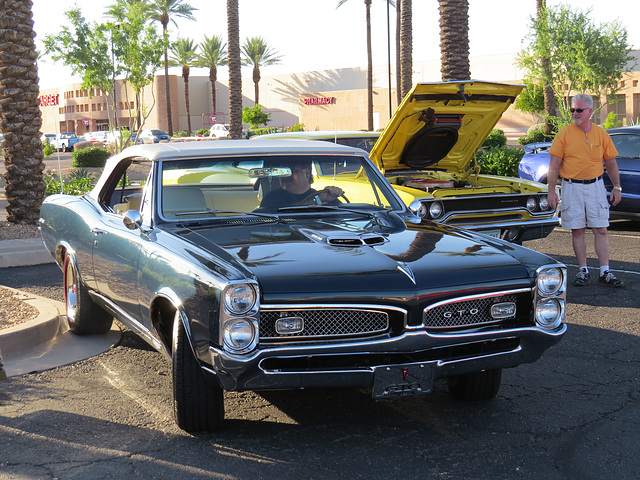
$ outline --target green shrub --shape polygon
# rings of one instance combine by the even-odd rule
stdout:
[[[179,138],[183,137],[187,137],[190,136],[186,130],[181,130],[183,131],[174,132],[173,138],[174,137]]]
[[[607,117],[605,121],[602,126],[606,129],[622,126],[622,121],[618,120],[616,120],[616,116],[617,117],[615,112],[611,111],[607,116]]]
[[[107,150],[99,147],[90,147],[72,152],[72,167],[103,167],[110,154]]]
[[[513,147],[491,147],[485,150],[479,150],[477,154],[477,159],[480,166],[480,173],[485,174],[512,177],[518,177],[518,165],[524,154],[523,148],[514,148]]]
[[[543,124],[541,129],[530,129],[527,134],[519,138],[517,143],[520,145],[525,145],[530,143],[543,142],[548,142],[553,140],[553,137],[547,136],[545,133],[544,126]]]
[[[44,145],[43,148],[43,153],[45,157],[49,157],[55,153],[56,151],[55,147],[47,140]]]
[[[507,142],[507,138],[502,130],[498,129],[493,129],[487,137],[482,147],[502,147],[506,146]]]
[[[64,193],[71,195],[82,195],[92,190],[94,186],[96,178],[85,169],[77,169],[69,173],[69,178],[64,181]],[[62,191],[60,178],[55,170],[43,172],[43,180],[45,181],[46,187],[45,195],[49,195],[63,192]]]

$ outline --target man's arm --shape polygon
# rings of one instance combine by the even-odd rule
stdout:
[[[621,201],[621,190],[620,177],[616,159],[615,157],[613,158],[604,160],[606,171],[614,187],[611,192],[610,203],[615,206]]]
[[[548,192],[548,201],[551,208],[555,210],[558,206],[559,200],[556,190],[556,185],[558,180],[559,174],[559,170],[562,159],[559,157],[554,155],[550,155],[550,159],[549,168],[547,176]]]

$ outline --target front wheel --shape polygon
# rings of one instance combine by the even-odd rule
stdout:
[[[493,370],[487,370],[460,375],[448,378],[448,385],[451,395],[458,400],[467,401],[484,401],[492,399],[497,395],[501,382],[502,369],[495,369]]]
[[[212,431],[220,427],[224,418],[224,405],[223,388],[207,380],[194,355],[179,311],[176,311],[174,319],[172,354],[173,397],[174,403],[174,414],[177,425],[182,429],[189,432]]]
[[[72,257],[68,253],[65,258],[63,279],[65,300],[65,312],[70,331],[78,335],[103,334],[108,332],[111,328],[113,321],[113,317],[93,302],[86,288],[82,283],[79,275],[78,270]]]

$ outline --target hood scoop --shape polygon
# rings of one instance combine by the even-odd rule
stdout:
[[[374,234],[354,234],[346,232],[341,232],[338,234],[329,235],[320,232],[307,229],[301,229],[301,233],[314,241],[327,244],[332,246],[345,247],[375,246],[384,244],[387,240],[385,236]]]

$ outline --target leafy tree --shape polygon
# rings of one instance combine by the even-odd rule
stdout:
[[[557,104],[552,85],[547,80],[543,84],[543,96],[545,116],[546,120],[545,125],[545,134],[550,136],[554,132],[555,123],[551,120],[557,116]],[[548,26],[546,4],[546,0],[536,0],[536,5],[537,17],[539,24],[539,33],[542,37],[546,37],[548,30]],[[542,48],[540,62],[541,60],[541,68],[544,73],[544,78],[551,78],[551,67],[550,60],[551,52],[549,48],[549,41],[543,40],[540,44]]]
[[[172,57],[170,59],[170,66],[180,66],[182,69],[182,73],[184,84],[184,90],[187,119],[187,132],[190,137],[192,129],[191,126],[190,106],[189,91],[189,81],[190,67],[196,63],[198,57],[197,50],[197,45],[194,46],[193,40],[184,38],[179,38],[171,48]]]
[[[82,15],[79,8],[74,8],[65,13],[70,25],[64,25],[60,33],[56,35],[47,35],[44,40],[45,54],[49,54],[54,61],[60,61],[66,66],[70,67],[73,74],[81,77],[83,90],[90,91],[95,88],[102,90],[107,96],[112,94],[115,74],[118,74],[117,67],[112,60],[111,52],[112,44],[108,28],[95,23],[89,24]]]
[[[280,59],[275,51],[269,47],[264,39],[259,37],[254,37],[245,39],[245,43],[242,47],[243,61],[243,65],[253,67],[254,97],[254,102],[257,106],[259,102],[259,82],[261,78],[260,71],[260,67],[279,63]]]
[[[147,22],[143,3],[139,1],[125,0],[118,0],[108,9],[107,15],[113,20],[106,25],[116,42],[117,50],[115,57],[122,67],[122,72],[125,76],[124,82],[130,84],[135,94],[135,112],[129,112],[129,130],[139,133],[143,126],[146,119],[153,109],[155,98],[150,109],[146,109],[143,118],[142,105],[142,94],[144,87],[152,83],[155,73],[162,65],[161,58],[165,48],[165,42]],[[130,136],[126,137],[125,143],[130,140]],[[116,135],[116,142],[121,139]],[[130,102],[126,97],[127,106]]]
[[[216,112],[216,95],[217,67],[222,66],[227,64],[227,58],[226,43],[223,43],[222,37],[216,36],[208,37],[206,35],[204,40],[200,45],[201,52],[197,61],[197,66],[209,69],[209,78],[211,86],[212,112]]]
[[[469,58],[468,12],[469,8],[468,0],[439,0],[440,24],[441,72],[443,81],[467,80],[471,78]]]
[[[229,98],[230,138],[239,140],[242,136],[242,88],[241,65],[241,56],[239,34],[239,23],[238,0],[227,0],[228,43],[229,93]]]
[[[556,99],[563,100],[559,104],[559,113],[565,123],[570,121],[569,104],[571,91],[588,93],[599,98],[612,95],[617,91],[620,80],[628,62],[632,59],[627,41],[627,32],[618,21],[597,26],[589,17],[590,11],[571,10],[568,6],[560,5],[546,9],[546,16],[532,20],[532,25],[529,35],[531,42],[530,48],[518,55],[517,64],[528,72],[528,81],[552,85]],[[549,52],[549,70],[546,69],[544,61]]]
[[[523,90],[518,97],[514,105],[514,108],[526,113],[538,114],[545,111],[545,88],[539,84],[529,83]]]
[[[242,111],[242,118],[243,122],[249,124],[253,129],[257,128],[262,125],[266,125],[270,121],[271,115],[264,112],[261,105],[258,104],[253,107],[244,107]]]
[[[152,20],[157,21],[162,25],[163,35],[166,47],[164,53],[165,79],[165,85],[168,125],[168,134],[173,136],[173,129],[171,109],[170,90],[169,86],[168,73],[169,62],[168,57],[168,24],[171,22],[177,25],[175,19],[177,17],[191,20],[195,20],[193,13],[197,9],[182,0],[151,0],[145,9],[146,15]]]
[[[38,98],[37,53],[35,47],[31,4],[31,0],[19,0],[13,2],[8,6],[0,2],[2,10],[2,27],[0,33],[0,130],[3,134],[2,150],[6,172],[4,176],[7,201],[7,222],[34,225],[38,222],[40,208],[46,187],[43,177],[44,164],[39,132],[42,124]]]

